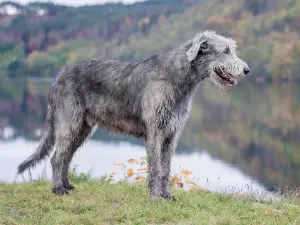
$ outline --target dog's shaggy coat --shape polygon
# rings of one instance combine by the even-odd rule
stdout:
[[[51,159],[53,174],[53,192],[60,194],[65,194],[74,187],[68,182],[68,171],[71,160],[76,151],[88,137],[95,126],[106,128],[111,131],[144,139],[147,151],[149,174],[148,181],[151,199],[173,199],[169,189],[169,178],[171,162],[171,158],[175,150],[181,132],[190,112],[192,99],[197,87],[205,78],[209,78],[220,87],[227,87],[237,84],[236,77],[247,74],[249,70],[248,66],[236,56],[236,45],[234,41],[210,31],[206,31],[197,34],[193,39],[176,48],[161,53],[144,60],[133,62],[106,61],[94,60],[81,61],[72,66],[64,69],[59,73],[50,90],[49,94],[48,109],[43,137],[37,151],[18,167],[18,172],[21,173],[37,164],[41,160],[48,156],[55,145],[56,149]]]

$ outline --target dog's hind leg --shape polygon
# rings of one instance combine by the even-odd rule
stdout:
[[[64,129],[65,130],[59,129],[56,135],[57,144],[56,146],[56,150],[54,154],[51,159],[53,180],[53,192],[60,195],[67,194],[69,190],[73,189],[73,186],[69,184],[67,176],[70,163],[73,156],[77,149],[79,148],[90,133],[92,129],[90,126],[83,122],[77,123],[77,127],[72,126],[72,129],[68,130]]]
[[[54,154],[51,159],[52,171],[52,183],[53,187],[52,190],[54,193],[59,195],[68,194],[68,190],[64,187],[63,182],[62,176],[63,166],[64,157],[68,154],[69,151],[74,151],[70,148],[72,148],[73,142],[72,134],[71,132],[65,136],[60,135],[55,139],[57,140],[56,149]]]
[[[88,124],[85,122],[84,122],[81,129],[80,130],[78,135],[74,137],[72,144],[73,144],[70,149],[71,150],[67,150],[66,154],[63,155],[63,160],[62,175],[62,179],[63,187],[68,190],[73,190],[74,188],[74,186],[69,183],[68,176],[69,169],[70,163],[76,151],[84,142],[90,134],[92,130],[92,127]]]

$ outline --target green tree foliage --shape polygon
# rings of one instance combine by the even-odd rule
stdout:
[[[57,58],[54,57],[48,53],[42,52],[33,52],[27,59],[27,64],[29,68],[30,73],[33,74],[40,74],[46,76],[54,76],[57,68],[58,63]]]
[[[27,67],[26,63],[22,60],[21,59],[17,59],[15,60],[14,60],[9,64],[7,69],[9,78],[10,77],[23,77],[27,75]]]
[[[128,39],[134,35],[147,35],[147,32],[156,24],[158,19],[161,15],[170,16],[183,10],[188,7],[184,0],[179,0],[173,1],[169,0],[159,1],[155,0],[135,4],[128,6],[121,3],[79,7],[77,8],[58,5],[51,3],[34,3],[24,6],[15,3],[7,2],[2,3],[0,7],[8,4],[16,7],[22,9],[22,13],[12,17],[8,16],[7,20],[10,24],[0,22],[0,33],[2,32],[6,35],[11,36],[11,40],[18,42],[22,39],[23,53],[19,55],[14,55],[16,58],[11,59],[8,63],[3,63],[10,76],[17,76],[22,68],[28,68],[30,73],[22,73],[32,76],[54,76],[59,68],[79,60],[94,57],[106,58],[110,57],[119,58],[118,47],[122,43],[128,43]],[[4,42],[0,47],[1,48],[13,51],[13,45]],[[45,14],[39,15],[36,10],[44,10]],[[12,36],[13,32],[21,36]],[[94,45],[101,42],[101,45]]]
[[[4,33],[18,30],[21,35],[24,51],[23,55],[15,56],[22,62],[28,63],[27,57],[36,59],[36,51],[45,52],[53,58],[49,61],[43,58],[40,66],[29,65],[31,76],[52,76],[62,66],[73,63],[77,60],[95,57],[102,59],[110,59],[133,60],[146,57],[157,52],[177,45],[190,38],[199,31],[207,29],[215,30],[221,34],[235,38],[240,46],[240,54],[250,65],[253,74],[264,80],[286,80],[299,79],[299,68],[298,64],[300,39],[299,27],[300,13],[300,1],[288,0],[252,0],[246,1],[232,0],[196,0],[187,2],[183,0],[176,0],[176,2],[169,0],[161,1],[153,0],[134,4],[129,6],[121,4],[107,4],[99,6],[87,6],[75,8],[57,5],[50,3],[36,3],[29,5],[25,13],[12,18],[10,25],[2,28]],[[40,17],[37,22],[29,22],[32,18],[34,8],[44,9],[48,18]],[[6,49],[12,49],[12,44],[8,43]],[[3,42],[0,47],[5,49]]]

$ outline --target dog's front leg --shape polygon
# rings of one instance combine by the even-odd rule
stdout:
[[[162,196],[161,183],[161,152],[163,141],[163,135],[162,131],[153,126],[153,127],[149,128],[147,134],[146,147],[147,151],[148,165],[148,183],[150,191],[150,198],[153,199],[162,199],[161,194]]]
[[[169,180],[170,173],[171,167],[171,163],[172,157],[175,152],[179,137],[180,132],[174,132],[167,137],[166,137],[163,143],[163,145],[161,155],[162,178],[162,196],[164,199],[175,200],[175,197],[171,195],[170,191]]]

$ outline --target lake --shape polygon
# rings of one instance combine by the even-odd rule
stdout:
[[[258,83],[252,83],[246,79],[236,87],[227,91],[221,91],[209,82],[204,82],[200,87],[194,98],[192,113],[183,132],[173,163],[173,172],[178,172],[180,167],[192,171],[197,183],[208,189],[220,191],[228,191],[230,186],[236,189],[246,189],[247,184],[251,186],[252,190],[271,191],[288,186],[297,189],[300,185],[300,90],[296,84]],[[51,82],[43,80],[1,80],[0,93],[0,181],[13,182],[17,165],[28,156],[36,148],[42,130],[46,112],[47,95]],[[131,158],[140,158],[146,154],[142,142],[122,136],[113,136],[102,130],[98,130],[89,142],[83,146],[74,159],[73,165],[78,165],[78,171],[87,172],[91,169],[92,177],[99,177],[118,169],[114,166],[114,162],[125,162]],[[48,160],[46,163],[39,166],[31,172],[34,178],[38,178],[46,167],[47,178],[52,177]],[[18,177],[17,181],[21,182],[23,177]]]
[[[220,192],[254,192],[267,193],[267,190],[255,180],[242,172],[238,169],[212,157],[205,151],[201,152],[195,150],[193,153],[185,154],[175,154],[172,166],[172,174],[179,173],[181,168],[189,170],[193,172],[192,176],[197,183],[207,189]],[[147,155],[144,147],[126,142],[105,142],[90,140],[81,148],[75,156],[72,162],[71,168],[76,165],[78,172],[90,172],[93,178],[97,178],[116,172],[115,180],[122,179],[122,170],[115,165],[115,163],[126,163],[130,158],[139,159]],[[16,140],[7,142],[3,141],[0,142],[1,155],[0,156],[0,180],[6,182],[21,182],[30,180],[29,173],[16,177],[16,169],[19,163],[26,159],[38,145],[38,141],[30,141],[23,139]],[[31,171],[31,179],[36,179],[42,176],[51,177],[51,173],[50,160],[48,159]]]

